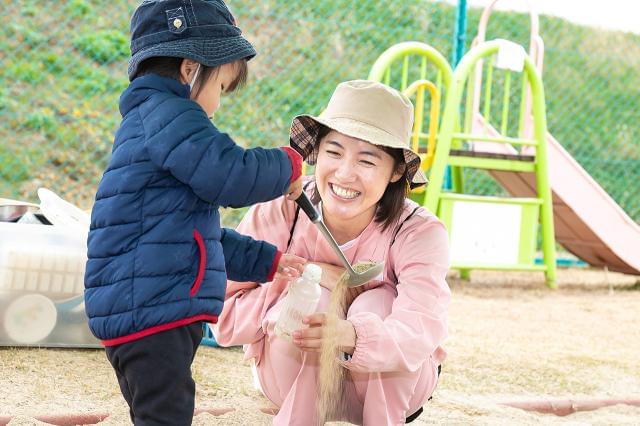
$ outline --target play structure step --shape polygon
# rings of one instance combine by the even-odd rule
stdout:
[[[454,149],[450,150],[450,156],[467,157],[478,158],[497,159],[510,160],[514,161],[535,162],[535,156],[530,155],[510,154],[484,152],[465,150],[453,150]]]

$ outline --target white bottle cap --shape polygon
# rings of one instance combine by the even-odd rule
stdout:
[[[305,268],[303,274],[304,278],[312,281],[319,282],[321,278],[322,272],[322,271],[321,267],[315,264],[310,263],[305,266]]]

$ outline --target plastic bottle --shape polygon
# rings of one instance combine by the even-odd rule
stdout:
[[[283,306],[275,326],[276,335],[287,340],[291,340],[293,331],[306,327],[301,320],[306,316],[314,313],[320,298],[321,292],[320,282],[322,270],[318,265],[312,264],[308,264],[300,277],[291,284],[289,291],[283,302]]]

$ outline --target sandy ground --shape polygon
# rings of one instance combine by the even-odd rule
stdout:
[[[449,353],[436,394],[415,424],[634,424],[640,424],[640,408],[621,405],[561,417],[524,411],[504,406],[499,402],[541,399],[640,398],[640,280],[636,277],[586,270],[560,270],[558,291],[544,288],[542,276],[533,274],[474,272],[470,282],[461,282],[452,274],[450,282],[454,294],[450,311],[450,337],[445,345]],[[112,414],[100,425],[120,425],[128,423],[128,412],[109,364],[102,350],[27,349],[0,348],[0,416],[14,416],[9,425],[43,425],[34,419],[34,415],[87,412]],[[198,353],[192,370],[198,384],[196,406],[204,408],[236,408],[233,412],[220,416],[201,414],[194,418],[194,425],[268,425],[271,417],[258,409],[270,407],[270,403],[253,388],[250,368],[243,360],[240,348],[225,349],[204,347]]]

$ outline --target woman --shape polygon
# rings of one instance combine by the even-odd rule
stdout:
[[[321,213],[325,223],[352,264],[362,261],[385,261],[385,272],[353,293],[346,319],[338,322],[338,341],[344,354],[340,364],[349,371],[344,398],[348,407],[339,419],[365,425],[402,424],[415,419],[435,388],[439,369],[445,355],[441,345],[447,334],[446,318],[450,292],[444,279],[449,265],[446,229],[433,214],[406,198],[407,190],[426,183],[417,154],[410,150],[409,143],[414,108],[406,97],[383,84],[367,81],[351,81],[338,85],[326,110],[318,117],[304,115],[294,118],[290,138],[291,145],[311,164],[316,164],[313,179],[308,182],[305,189]],[[274,243],[281,250],[307,259],[323,267],[323,294],[316,313],[306,318],[309,327],[295,332],[293,342],[278,338],[273,331],[288,284],[278,280],[265,284],[228,282],[227,297],[216,328],[216,340],[223,345],[247,344],[245,356],[255,361],[255,371],[263,393],[280,409],[273,422],[279,425],[311,425],[316,423],[315,410],[319,366],[318,361],[330,293],[344,269],[324,238],[292,202],[281,198],[252,208],[239,225],[239,232]]]

